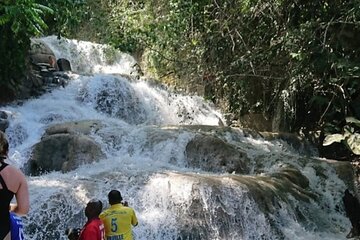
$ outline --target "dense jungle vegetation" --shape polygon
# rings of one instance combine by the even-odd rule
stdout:
[[[146,72],[165,83],[202,94],[230,114],[233,120],[240,119],[245,115],[258,114],[273,122],[272,130],[301,133],[309,138],[314,137],[321,142],[325,139],[325,143],[341,142],[349,151],[343,157],[355,157],[360,155],[360,64],[360,1],[346,0],[197,0],[152,0],[2,0],[0,4],[0,91],[2,98],[14,96],[19,79],[23,77],[26,64],[26,55],[31,37],[51,34],[72,38],[109,44],[116,48],[130,53],[138,58]]]

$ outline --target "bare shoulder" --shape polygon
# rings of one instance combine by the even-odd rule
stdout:
[[[23,172],[19,169],[13,166],[9,165],[8,164],[7,171],[12,174],[13,174],[17,177],[21,179],[25,179],[25,176]]]

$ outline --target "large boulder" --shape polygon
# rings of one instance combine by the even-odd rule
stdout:
[[[90,129],[96,130],[99,125],[96,121],[81,121],[55,125],[49,128],[39,143],[35,144],[27,168],[30,175],[38,175],[43,172],[56,171],[68,172],[75,169],[82,164],[86,164],[98,161],[105,156],[101,149],[101,146],[93,139],[88,135],[93,131]]]
[[[199,168],[206,171],[216,172],[239,173],[248,173],[248,169],[247,164],[249,160],[245,152],[243,152],[237,149],[232,145],[214,136],[202,134],[198,134],[186,145],[186,159],[189,167]]]
[[[58,68],[55,55],[53,51],[48,47],[46,43],[39,39],[31,39],[31,48],[29,52],[30,61],[34,64],[40,66],[45,66],[50,68],[54,68],[54,70],[58,70]]]
[[[28,58],[25,59],[26,65],[25,71],[26,73],[24,77],[19,80],[16,91],[12,92],[11,91],[1,92],[0,97],[0,102],[9,102],[15,100],[23,100],[39,96],[56,88],[62,86],[63,88],[67,84],[71,77],[65,72],[58,72],[58,68],[55,55],[54,53],[45,42],[40,39],[31,39],[31,45],[30,49],[28,53]]]
[[[84,120],[80,121],[76,121],[57,124],[52,125],[48,127],[45,131],[45,135],[52,135],[61,133],[76,134],[81,134],[88,135],[92,133],[92,132],[96,132],[103,127],[103,124],[98,120]]]

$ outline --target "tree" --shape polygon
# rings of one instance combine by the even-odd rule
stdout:
[[[37,3],[33,0],[5,0],[0,3],[0,55],[2,56],[0,59],[0,93],[3,99],[10,99],[15,96],[17,87],[24,76],[25,66],[27,54],[30,47],[30,37],[39,36],[47,26],[42,18],[45,13],[52,13],[51,9],[43,5]]]

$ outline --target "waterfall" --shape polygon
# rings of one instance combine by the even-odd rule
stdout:
[[[24,220],[26,239],[38,240],[47,239],[66,239],[65,229],[69,227],[80,227],[85,223],[84,208],[89,199],[98,198],[107,206],[107,193],[114,188],[120,190],[124,198],[135,210],[140,224],[133,229],[134,239],[172,239],[176,240],[195,239],[215,240],[222,239],[236,240],[271,239],[307,240],[312,239],[345,239],[351,225],[345,214],[342,200],[343,192],[350,185],[342,171],[349,168],[348,164],[320,159],[315,156],[305,156],[285,142],[278,140],[269,141],[241,129],[218,126],[223,117],[212,105],[199,97],[170,92],[165,87],[150,84],[144,79],[136,80],[132,77],[135,60],[131,56],[102,45],[50,36],[42,39],[54,52],[57,58],[68,58],[74,71],[67,86],[27,101],[20,105],[6,105],[0,109],[9,113],[10,125],[6,132],[10,142],[10,162],[21,168],[27,163],[33,146],[40,141],[46,129],[53,124],[92,119],[101,121],[105,127],[91,135],[104,151],[105,157],[94,163],[82,165],[75,170],[65,173],[55,171],[36,176],[27,176],[30,192],[31,210]],[[244,160],[241,173],[222,168],[222,161],[235,161],[240,157]],[[218,153],[225,148],[217,146],[223,143],[229,153],[226,159]],[[219,161],[219,168],[212,167],[213,161]],[[215,145],[203,144],[208,139]]]

